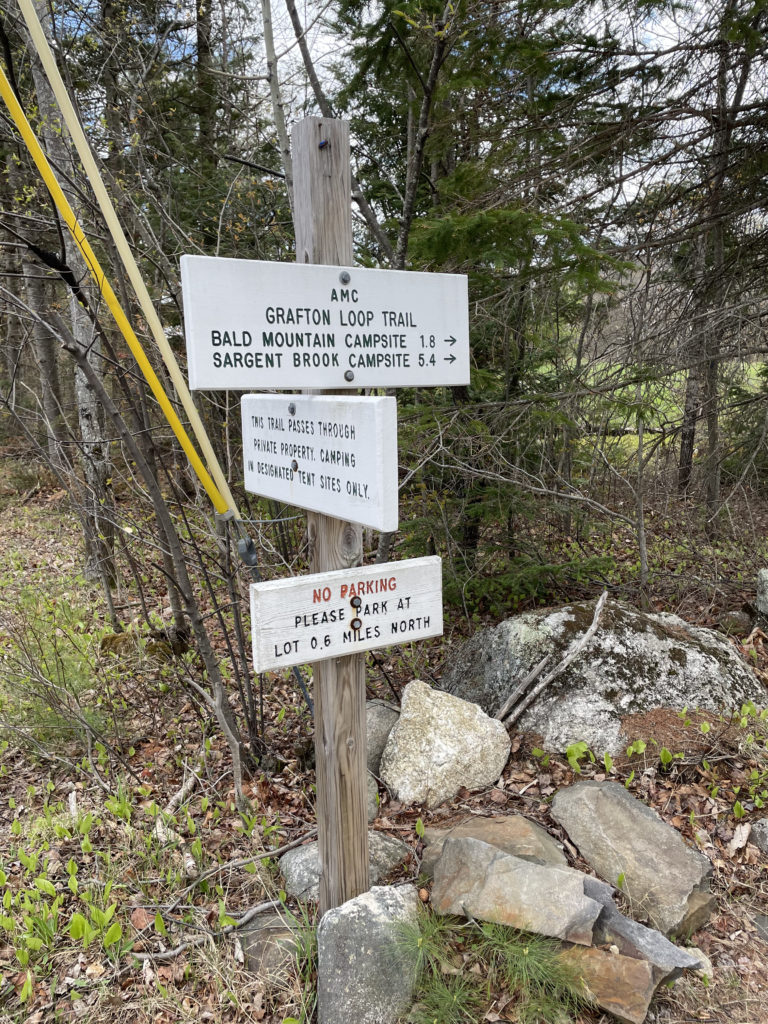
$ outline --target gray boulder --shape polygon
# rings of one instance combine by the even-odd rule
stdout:
[[[319,847],[316,841],[286,852],[280,859],[279,868],[284,880],[286,892],[301,899],[308,900],[317,900],[319,891],[320,869]],[[372,885],[402,863],[411,852],[409,847],[401,841],[376,831],[368,831],[370,882]]]
[[[539,825],[521,815],[502,815],[491,817],[473,816],[466,818],[452,826],[443,828],[427,827],[424,834],[425,848],[422,856],[421,871],[431,878],[436,863],[442,854],[444,843],[447,838],[474,838],[524,860],[565,868],[569,866],[560,845]]]
[[[677,831],[668,825],[651,809],[633,797],[619,783],[586,781],[560,790],[552,800],[551,815],[566,831],[584,858],[603,879],[620,886],[629,901],[633,917],[647,920],[664,934],[693,932],[707,921],[715,901],[708,888],[713,868],[704,855],[686,845]]]
[[[368,771],[375,776],[379,776],[381,757],[391,730],[399,718],[399,709],[379,699],[366,702],[367,762]]]
[[[519,720],[519,729],[540,734],[547,749],[564,750],[573,742],[584,741],[595,751],[616,754],[627,744],[620,727],[623,717],[661,707],[703,709],[714,711],[731,708],[751,699],[760,707],[765,701],[764,689],[722,634],[696,627],[671,614],[646,614],[611,599],[605,604],[597,631],[570,666],[537,699]],[[523,676],[549,652],[554,652],[553,666],[561,659],[569,644],[586,633],[593,619],[594,601],[551,610],[530,611],[505,621],[493,629],[480,631],[452,657],[440,685],[446,692],[478,704],[490,715],[496,715]]]
[[[418,928],[418,895],[411,886],[394,888],[384,887],[375,888],[325,913],[318,927],[318,1024],[393,1024],[410,1007],[416,979],[417,945],[402,942],[403,927]]]
[[[472,838],[447,838],[436,866],[430,905],[437,913],[467,916],[512,926],[516,928],[585,945],[591,945],[594,924],[601,912],[602,904],[584,895],[584,876],[576,871],[537,864],[505,853],[491,845]]]
[[[383,782],[402,802],[422,804],[432,808],[453,797],[462,786],[472,790],[491,785],[500,775],[506,763],[512,743],[502,723],[488,716],[476,705],[433,688],[415,679],[403,691],[400,717],[390,733],[381,761],[380,772]]]

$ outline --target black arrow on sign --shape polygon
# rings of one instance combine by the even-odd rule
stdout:
[[[457,360],[455,355],[452,354],[447,357],[444,357],[444,361],[449,361],[447,362],[452,363]]]
[[[451,347],[457,342],[456,338],[452,336],[449,337],[444,339],[444,342],[448,343]]]

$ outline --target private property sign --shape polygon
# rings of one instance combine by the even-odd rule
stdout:
[[[180,258],[190,387],[194,389],[266,390],[311,388],[320,389],[462,385],[470,383],[467,277],[458,275],[258,261],[185,255]]]
[[[241,400],[245,490],[299,507],[334,516],[341,510],[347,520],[383,531],[396,531],[398,524],[397,452],[397,425],[396,402],[394,397],[244,395]]]
[[[420,558],[253,584],[250,588],[254,664],[256,673],[324,660],[440,635],[443,631],[441,561],[437,556]]]

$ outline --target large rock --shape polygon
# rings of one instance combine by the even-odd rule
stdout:
[[[561,846],[539,825],[520,815],[502,815],[493,817],[471,816],[447,828],[427,827],[424,834],[425,847],[422,858],[421,871],[431,878],[436,863],[442,854],[444,843],[447,838],[473,838],[489,844],[511,855],[537,863],[566,868],[568,864]]]
[[[308,900],[317,900],[319,891],[320,869],[320,860],[318,842],[312,842],[287,852],[280,858],[279,867],[285,883],[286,892],[301,899]],[[370,882],[372,885],[402,863],[411,852],[409,847],[401,841],[376,831],[368,831]]]
[[[592,997],[598,1005],[626,1024],[643,1024],[656,987],[652,966],[641,960],[594,948],[575,946],[561,953],[562,958],[579,973]]]
[[[444,843],[443,852],[435,867],[435,877],[430,903],[436,913],[468,916],[586,945],[591,944],[594,924],[601,912],[602,904],[584,895],[584,876],[576,871],[537,864],[505,853],[491,845],[472,838],[447,838]]]
[[[645,614],[610,599],[605,605],[597,632],[572,663],[536,700],[518,722],[520,729],[540,734],[547,749],[564,750],[573,742],[584,741],[599,754],[620,752],[628,740],[620,731],[623,717],[662,707],[720,710],[738,705],[751,698],[759,707],[766,701],[763,687],[724,637],[713,631],[692,626],[672,614]],[[584,635],[593,620],[594,601],[551,610],[530,611],[510,619],[492,629],[480,631],[452,657],[440,685],[447,692],[477,703],[491,716],[500,710],[521,678],[551,650],[556,665],[572,641]]]
[[[398,709],[384,701],[376,699],[366,703],[367,762],[368,771],[375,776],[379,774],[381,758],[390,733],[399,717]]]
[[[378,887],[326,912],[318,927],[318,1024],[392,1024],[409,1008],[415,984],[418,952],[416,943],[402,943],[402,927],[418,928],[418,895],[412,887]]]
[[[701,960],[690,951],[676,946],[658,931],[631,920],[619,912],[612,899],[611,888],[598,880],[585,875],[584,890],[586,895],[602,904],[603,909],[593,929],[593,941],[596,946],[615,946],[620,954],[647,961],[652,966],[655,985],[674,980],[685,969],[698,970],[701,966]]]
[[[612,884],[619,884],[629,902],[633,917],[648,921],[665,934],[691,932],[702,926],[708,919],[715,902],[708,888],[713,867],[704,855],[687,846],[677,831],[668,825],[651,809],[633,797],[619,783],[586,781],[560,790],[552,800],[551,815],[566,831],[585,859],[601,877]]]
[[[403,693],[400,718],[391,731],[382,757],[380,769],[381,778],[400,801],[435,807],[454,796],[460,788],[477,789],[490,785],[498,779],[506,763],[511,744],[505,728],[500,722],[490,718],[476,705],[444,693],[416,680],[407,685]]]

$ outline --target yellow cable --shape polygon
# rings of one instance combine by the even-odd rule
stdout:
[[[64,221],[83,256],[92,276],[172,429],[216,509],[220,514],[227,511],[228,503],[220,493],[202,462],[165,392],[117,298],[108,282],[62,189],[54,175],[46,157],[3,71],[0,66],[0,93]]]
[[[163,359],[202,453],[218,489],[237,519],[239,514],[228,485],[170,345],[103,181],[98,167],[64,83],[47,39],[31,0],[17,0],[41,62],[116,247],[133,287],[143,314]]]

